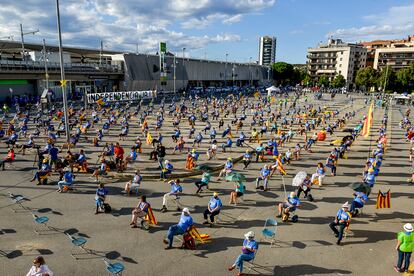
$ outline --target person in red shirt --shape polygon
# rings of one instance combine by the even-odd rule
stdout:
[[[118,172],[122,172],[123,170],[123,165],[124,151],[123,149],[118,142],[117,142],[114,148],[115,161],[118,169]]]
[[[15,154],[13,148],[10,148],[8,151],[7,156],[0,161],[0,165],[2,166],[2,170],[5,170],[5,164],[6,162],[11,163],[13,162],[15,158]]]

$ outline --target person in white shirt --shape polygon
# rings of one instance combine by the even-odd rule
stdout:
[[[43,257],[41,256],[37,256],[33,261],[33,265],[29,271],[26,275],[27,276],[53,276],[53,273],[45,263],[45,261]]]

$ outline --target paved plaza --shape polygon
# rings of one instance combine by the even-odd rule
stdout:
[[[112,208],[112,213],[95,215],[95,192],[98,186],[90,174],[75,173],[74,191],[57,193],[58,174],[52,174],[47,185],[38,185],[30,181],[35,171],[35,151],[29,152],[23,156],[17,152],[13,167],[0,172],[0,275],[24,275],[30,269],[33,257],[42,255],[56,275],[107,275],[104,259],[125,265],[124,275],[235,275],[226,270],[240,253],[245,233],[253,230],[256,234],[256,240],[260,241],[262,229],[266,218],[276,218],[277,212],[276,204],[285,201],[282,177],[278,174],[271,176],[269,191],[255,190],[255,180],[263,166],[262,162],[252,162],[246,171],[241,163],[235,164],[235,170],[247,176],[244,201],[236,206],[228,204],[230,192],[234,190],[235,183],[217,179],[217,174],[213,174],[209,189],[203,192],[201,197],[195,196],[196,187],[193,183],[202,176],[181,177],[183,189],[182,204],[188,208],[200,233],[206,233],[213,239],[210,243],[198,244],[195,250],[177,249],[181,244],[178,239],[174,240],[174,249],[165,251],[163,241],[169,227],[178,222],[181,212],[171,209],[165,213],[160,213],[163,195],[171,190],[169,185],[156,177],[160,171],[156,162],[148,159],[152,147],[146,144],[138,122],[138,115],[130,119],[130,131],[125,141],[119,141],[127,154],[139,134],[143,142],[143,151],[124,173],[111,172],[100,179],[109,190],[108,202]],[[302,207],[295,212],[299,217],[298,223],[284,222],[277,217],[277,242],[272,248],[268,242],[261,240],[255,261],[256,265],[248,275],[393,275],[397,256],[395,248],[397,234],[406,222],[414,223],[412,185],[405,181],[411,176],[412,166],[408,158],[409,145],[399,124],[407,107],[393,104],[388,111],[388,145],[380,173],[362,214],[352,219],[349,231],[341,245],[337,245],[334,235],[328,226],[343,203],[353,199],[353,191],[348,185],[362,181],[362,173],[370,150],[374,149],[385,108],[375,108],[371,139],[358,136],[347,154],[347,159],[339,159],[337,176],[326,175],[322,187],[312,187],[313,203],[301,197]],[[347,120],[344,128],[354,128],[367,112],[366,97],[359,94],[349,96],[338,94],[333,100],[327,93],[319,101],[311,95],[300,97],[296,106],[310,105],[340,112],[334,120],[355,110],[355,116]],[[317,142],[310,153],[302,149],[301,159],[283,167],[288,171],[284,180],[287,192],[294,191],[291,180],[299,170],[314,173],[318,162],[324,163],[334,147],[330,143],[349,134],[338,129],[324,141]],[[130,228],[131,212],[139,201],[134,191],[129,197],[120,193],[135,169],[140,169],[144,179],[138,193],[146,195],[159,224],[147,230]],[[167,158],[175,167],[173,174],[186,174],[185,164],[187,148],[191,149],[193,139],[187,139],[189,128],[187,117],[181,119],[180,128],[186,140],[185,151],[172,155],[175,144],[170,137],[174,132],[167,102],[165,120],[160,132],[164,137],[163,143],[167,149]],[[227,139],[221,137],[222,129],[218,130],[218,121],[210,121],[217,130],[218,152],[217,159],[207,160],[206,153],[210,140],[207,132],[198,150],[200,157],[197,164],[206,164],[212,167],[223,165],[228,157],[238,158],[248,149],[256,148],[258,144],[253,142],[222,152],[220,146]],[[90,143],[102,121],[88,132],[88,141],[81,140],[73,151],[85,150],[90,168],[98,167],[98,156],[105,142],[117,142],[121,127],[119,123],[110,128],[110,135],[105,135],[98,149]],[[212,228],[203,224],[203,213],[213,192],[218,192],[224,204],[218,222]],[[79,255],[77,260],[71,257],[72,243],[65,233],[86,238],[88,254]],[[391,190],[391,209],[375,209],[378,190],[385,192]],[[38,234],[33,231],[39,226],[33,220],[32,213],[50,218],[48,224],[54,230]],[[233,142],[237,139],[241,131],[250,136],[251,111],[246,109],[247,119],[238,134],[232,125]],[[283,153],[297,144],[304,145],[305,137],[296,134],[291,141],[278,150]],[[155,139],[158,135],[154,129],[158,104],[148,119],[150,132]],[[24,210],[10,200],[9,193],[25,196]],[[196,123],[196,135],[206,125],[198,119]],[[46,136],[42,133],[35,141],[43,147]],[[0,157],[7,154],[6,144],[0,143]],[[225,119],[224,128],[234,119],[231,114]],[[269,132],[262,138],[265,143],[274,135]],[[326,126],[322,124],[307,135],[311,135]],[[283,108],[279,126],[289,108]],[[57,146],[62,146],[63,138],[58,138]],[[277,110],[277,100],[272,106],[272,110]],[[20,138],[19,142],[23,143],[28,139]],[[29,133],[34,128],[29,123]],[[268,156],[268,164],[274,161]],[[252,97],[250,101],[261,101]],[[239,106],[238,117],[242,110]]]

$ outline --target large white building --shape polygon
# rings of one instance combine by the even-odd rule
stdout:
[[[307,70],[310,76],[316,81],[322,76],[327,76],[332,81],[336,75],[341,75],[345,78],[348,89],[354,82],[356,73],[359,69],[365,67],[367,55],[367,50],[361,45],[357,44],[345,43],[339,39],[329,39],[327,44],[319,45],[315,48],[309,48],[307,58]]]
[[[259,38],[259,65],[268,66],[275,62],[276,50],[276,37],[264,36]]]

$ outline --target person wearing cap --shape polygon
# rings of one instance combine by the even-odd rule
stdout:
[[[74,176],[71,171],[67,168],[65,168],[64,171],[65,171],[64,173],[63,180],[58,182],[58,188],[57,192],[62,192],[65,186],[68,187],[72,185],[73,183]]]
[[[172,180],[167,183],[171,185],[171,191],[168,193],[164,194],[163,199],[163,205],[161,209],[161,212],[167,212],[167,209],[168,201],[174,201],[177,205],[177,211],[180,211],[182,206],[179,200],[181,195],[183,191],[182,187],[180,184],[180,180],[178,179],[174,180]]]
[[[278,216],[276,217],[282,217],[282,213],[286,213],[286,214],[292,211],[294,211],[298,208],[299,208],[301,203],[295,192],[291,192],[289,196],[286,198],[284,203],[280,203],[278,206]]]
[[[219,197],[217,192],[214,192],[214,193],[209,202],[207,208],[204,212],[204,220],[205,220],[203,224],[209,224],[208,219],[207,221],[208,214],[212,225],[214,222],[214,217],[219,214],[222,206],[222,202],[220,198]]]
[[[168,161],[170,160],[166,160],[165,159],[163,168],[161,168],[161,172],[160,177],[162,180],[165,180],[168,176],[169,175],[171,174],[173,170],[173,165]]]
[[[134,174],[134,176],[132,180],[128,181],[125,185],[124,191],[126,195],[129,195],[131,189],[136,188],[138,189],[140,187],[142,179],[142,177],[139,172],[139,170],[136,170]]]
[[[165,249],[167,250],[172,248],[173,238],[174,236],[179,235],[183,235],[193,224],[193,220],[191,216],[188,208],[184,208],[183,210],[179,221],[178,224],[170,226],[168,230],[167,237],[167,238],[163,240],[164,243],[168,245]]]
[[[243,156],[243,160],[244,168],[243,168],[244,170],[247,169],[248,166],[251,162],[252,156],[249,150],[246,150],[245,154]]]
[[[237,258],[234,264],[227,269],[231,271],[238,267],[239,271],[236,275],[242,275],[243,269],[243,262],[246,261],[250,261],[254,258],[256,253],[258,249],[258,243],[254,240],[255,235],[253,231],[250,231],[243,236],[245,236],[245,240],[243,242],[242,252]]]
[[[37,179],[38,181],[38,185],[42,184],[41,183],[41,177],[46,175],[51,171],[48,158],[44,158],[42,162],[42,164],[40,170],[38,170],[30,181],[31,182],[32,182]]]
[[[348,211],[350,207],[348,202],[345,202],[342,206],[342,208],[338,210],[334,221],[329,224],[329,226],[332,230],[337,238],[338,238],[337,243],[337,245],[340,245],[343,235],[343,233],[345,229],[349,224],[351,220],[351,217],[349,212]],[[338,232],[337,226],[339,226],[339,230]]]
[[[414,238],[413,227],[410,223],[406,223],[403,227],[404,231],[398,233],[397,238],[397,242],[396,249],[398,253],[398,259],[397,264],[398,265],[394,266],[395,271],[401,273],[406,272],[410,272],[408,271],[410,264],[410,258],[412,253],[414,249]],[[403,263],[404,261],[404,265],[403,267]]]
[[[233,166],[233,159],[230,157],[229,157],[226,162],[223,169],[220,172],[217,180],[220,180],[223,174],[226,174],[227,175],[232,172]]]
[[[364,178],[364,183],[368,184],[371,188],[374,186],[376,178],[375,175],[374,170],[372,167],[368,169],[367,173]]]

